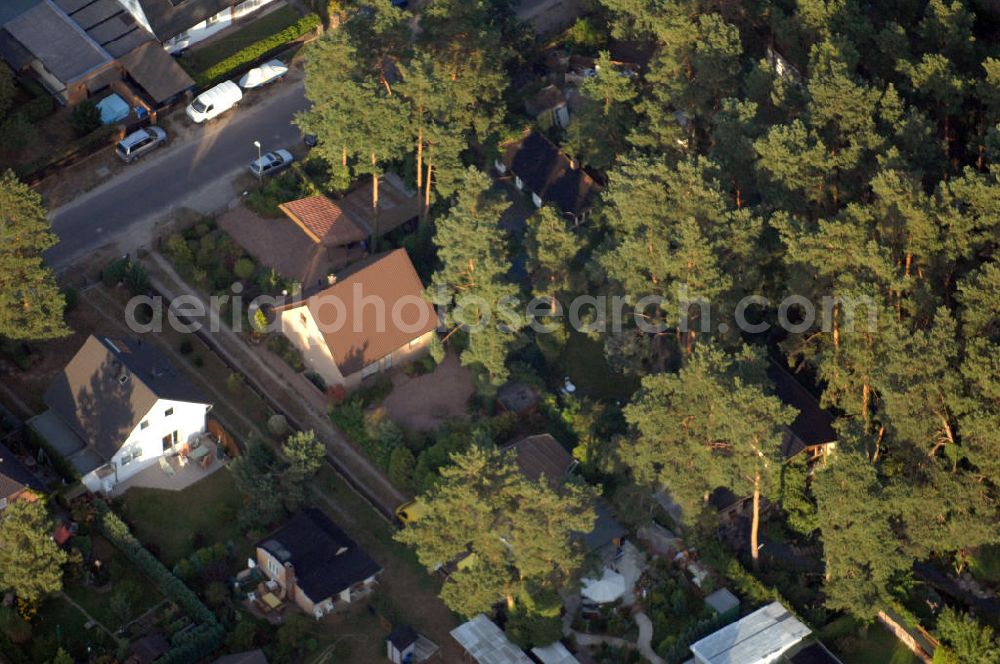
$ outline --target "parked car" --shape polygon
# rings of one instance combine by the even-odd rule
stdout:
[[[129,163],[166,143],[167,135],[163,129],[155,126],[138,130],[128,135],[117,144],[116,153],[125,163]]]
[[[248,71],[239,81],[239,85],[245,89],[252,89],[265,86],[281,79],[287,74],[288,67],[279,60],[275,59]]]
[[[237,105],[242,99],[242,92],[238,85],[231,81],[224,81],[196,97],[186,109],[187,116],[195,123],[200,123],[214,118]]]
[[[294,160],[293,156],[288,150],[280,149],[275,151],[266,153],[259,159],[255,160],[251,163],[249,168],[251,173],[256,177],[260,177],[271,174],[289,166]]]

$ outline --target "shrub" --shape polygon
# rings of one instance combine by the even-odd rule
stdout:
[[[125,285],[132,295],[140,295],[148,292],[149,288],[149,277],[147,271],[140,263],[134,262],[129,262],[125,275],[124,282]]]
[[[253,260],[246,257],[242,257],[236,261],[233,270],[234,274],[242,281],[249,281],[253,276],[256,270],[256,266]]]
[[[172,261],[179,267],[183,269],[188,268],[193,264],[194,258],[193,252],[184,237],[179,233],[173,233],[166,239],[166,250]]]
[[[192,362],[194,366],[199,367],[199,368],[204,366],[204,359],[199,355],[195,355],[192,361]]]
[[[274,414],[268,419],[267,426],[270,433],[276,437],[284,437],[289,433],[290,429],[286,417],[281,414]]]
[[[56,110],[53,97],[45,93],[44,95],[36,97],[20,106],[17,112],[22,115],[28,122],[35,123],[39,122],[52,114]]]
[[[85,136],[102,126],[101,112],[93,101],[85,100],[76,105],[71,111],[69,121],[76,134],[81,137]]]
[[[189,339],[183,339],[179,345],[179,352],[183,355],[190,355],[193,351],[193,342]]]
[[[31,143],[35,136],[36,132],[34,125],[27,119],[23,113],[17,112],[8,116],[0,125],[0,147],[12,150],[19,150],[24,148]]]
[[[230,392],[237,393],[241,392],[245,385],[245,381],[243,376],[236,372],[231,372],[226,379],[227,388]]]
[[[310,13],[289,26],[269,36],[262,39],[210,66],[200,72],[194,72],[193,77],[198,87],[207,87],[230,76],[235,71],[266,57],[281,47],[315,29],[320,25],[320,17],[314,13]]]
[[[416,460],[412,452],[406,446],[399,446],[392,450],[389,460],[387,473],[390,481],[398,488],[404,492],[408,492],[412,491],[412,483],[414,468],[415,470]]]
[[[62,289],[65,302],[64,311],[67,313],[75,308],[79,302],[79,294],[77,290],[68,286]]]
[[[326,382],[321,375],[313,371],[309,371],[304,374],[307,379],[313,384],[321,391],[324,392],[327,390],[327,386]]]
[[[269,336],[267,343],[268,349],[280,357],[292,368],[299,373],[304,370],[305,366],[302,354],[287,338],[279,334]]]

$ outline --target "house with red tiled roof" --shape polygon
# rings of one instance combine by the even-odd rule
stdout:
[[[307,365],[324,379],[328,386],[352,389],[360,385],[364,379],[424,355],[434,336],[439,321],[433,307],[423,296],[424,287],[405,249],[397,250],[363,259],[330,279],[334,282],[329,287],[304,299],[276,308],[282,332],[302,353]]]
[[[321,194],[283,203],[279,207],[313,243],[327,247],[339,247],[361,242],[376,234],[381,236],[418,217],[420,209],[418,196],[407,188],[400,178],[394,174],[390,173],[380,178],[377,215],[372,206],[372,194],[369,186],[358,187],[336,202]]]

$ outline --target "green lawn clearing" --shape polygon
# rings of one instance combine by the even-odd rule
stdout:
[[[241,500],[230,471],[222,469],[182,491],[170,491],[142,488],[131,488],[124,494],[122,512],[136,537],[154,552],[169,568],[201,547],[231,542],[236,546],[238,556],[242,557],[250,548],[235,518],[241,506]]]
[[[64,592],[93,617],[111,630],[116,631],[122,624],[136,618],[164,599],[159,591],[141,571],[109,542],[101,536],[95,534],[91,536],[94,556],[110,569],[111,588],[102,592],[80,584],[68,583]],[[111,601],[116,594],[127,598],[125,615],[119,614],[121,600]]]
[[[630,398],[638,387],[638,380],[612,371],[606,361],[602,344],[575,330],[571,330],[559,362],[561,368],[583,394],[601,398],[624,400]]]
[[[831,651],[840,658],[843,664],[871,664],[877,662],[881,664],[920,664],[920,660],[888,630],[878,623],[868,626],[860,625],[847,615],[830,623],[819,632],[818,636]]]

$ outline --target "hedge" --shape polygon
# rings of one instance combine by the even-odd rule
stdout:
[[[313,12],[299,19],[293,24],[247,47],[199,72],[189,72],[199,88],[206,88],[227,78],[241,68],[256,62],[272,54],[282,47],[320,26],[320,17]]]
[[[176,603],[187,615],[200,624],[191,630],[180,632],[173,639],[173,649],[156,662],[169,664],[196,661],[206,656],[216,649],[223,639],[225,630],[218,622],[214,613],[206,607],[192,590],[174,575],[136,539],[126,524],[100,499],[95,504],[100,515],[98,526],[102,534],[155,582],[164,595]]]

